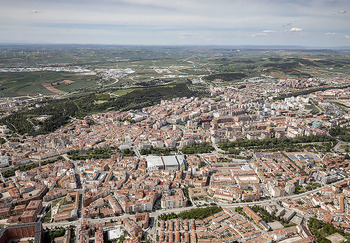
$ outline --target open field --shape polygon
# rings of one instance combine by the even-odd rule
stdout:
[[[43,83],[42,85],[48,90],[54,93],[64,93],[64,91],[59,90],[53,87],[53,85],[49,83]]]
[[[132,89],[121,89],[113,91],[111,93],[117,96],[122,96],[132,92],[137,89],[133,88],[130,88]]]
[[[101,78],[101,76],[80,76],[73,73],[55,72],[0,73],[0,96],[18,96],[32,94],[55,94],[41,84],[59,82],[59,85],[53,85],[55,89],[66,92],[83,92],[116,87],[143,87],[193,79],[201,78],[211,84],[220,83],[224,85],[233,84],[248,78],[264,75],[276,78],[295,78],[300,79],[313,77],[324,78],[335,78],[350,75],[350,50],[302,50],[260,49],[244,49],[238,50],[233,47],[165,47],[99,46],[88,46],[61,45],[37,46],[0,46],[0,68],[11,67],[79,67],[88,69],[93,71],[97,69],[131,69],[135,72],[117,79],[109,78]],[[70,80],[75,83],[62,83],[63,80]]]
[[[23,72],[21,73],[0,73],[0,96],[6,97],[7,96],[19,96],[42,93],[43,94],[54,94],[53,90],[50,90],[45,87],[44,84],[50,84],[48,85],[45,86],[49,87],[52,83],[59,82],[59,85],[54,86],[55,89],[66,92],[69,92],[85,88],[93,87],[97,81],[95,76],[91,76],[75,75],[75,74],[59,72]],[[65,80],[70,80],[75,82],[69,84],[61,83]]]

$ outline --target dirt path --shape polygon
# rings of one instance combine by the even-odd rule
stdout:
[[[59,90],[55,88],[49,83],[43,83],[42,86],[46,88],[48,90],[54,93],[66,93],[63,91]]]

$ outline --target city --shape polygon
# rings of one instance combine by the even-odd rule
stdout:
[[[14,0],[0,0],[0,243],[291,243],[350,243],[350,0],[134,0]]]
[[[2,170],[0,222],[3,226],[0,239],[10,239],[16,235],[23,237],[35,236],[34,241],[46,230],[59,231],[58,226],[65,229],[57,242],[85,242],[123,239],[127,242],[151,241],[158,242],[314,242],[313,225],[327,223],[337,228],[327,239],[347,239],[350,222],[349,207],[350,190],[349,165],[349,109],[344,109],[348,104],[350,95],[349,78],[327,79],[280,79],[265,77],[245,80],[234,86],[210,86],[207,97],[187,97],[162,100],[159,104],[138,109],[91,114],[82,119],[77,119],[47,135],[21,136],[2,145],[0,158]],[[296,82],[305,94],[287,97],[279,96],[279,92],[291,93]],[[11,132],[4,124],[0,130],[4,139]],[[315,87],[320,87],[320,82],[325,90],[314,91]]]

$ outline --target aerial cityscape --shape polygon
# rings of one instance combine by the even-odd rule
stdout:
[[[252,0],[249,4],[243,1],[205,0],[174,1],[172,5],[164,1],[132,0],[128,1],[102,0],[99,4],[87,0],[54,2],[38,0],[31,2],[2,0],[0,24],[0,242],[66,243],[133,242],[234,242],[331,243],[350,242],[350,32],[349,19],[350,4],[346,1],[311,0],[303,1]]]

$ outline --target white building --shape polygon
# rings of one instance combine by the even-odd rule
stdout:
[[[0,156],[0,167],[4,167],[9,166],[9,157],[7,156]]]
[[[185,161],[183,156],[181,155],[176,155],[174,156],[147,156],[146,159],[147,164],[147,168],[149,171],[160,170],[171,170],[176,171],[185,166]]]

